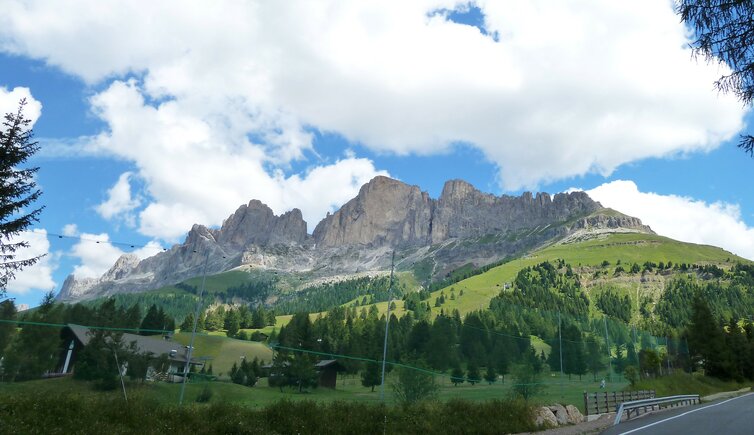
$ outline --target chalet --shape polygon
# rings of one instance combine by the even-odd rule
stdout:
[[[319,386],[322,387],[335,389],[336,385],[337,373],[345,371],[345,368],[336,360],[320,360],[314,365],[319,374]]]
[[[169,381],[180,382],[185,371],[188,347],[164,337],[157,338],[127,333],[122,333],[122,342],[127,346],[133,343],[138,353],[151,354],[155,356],[167,355],[170,366],[164,379]],[[91,338],[90,329],[84,326],[69,324],[60,331],[64,346],[59,361],[59,374],[65,374],[74,373],[77,353],[88,344]],[[203,365],[203,361],[192,357],[190,365],[199,366]]]
[[[336,360],[332,359],[330,360],[321,360],[315,363],[314,366],[319,375],[319,379],[318,386],[325,388],[330,388],[335,389],[336,387],[337,373],[345,371],[345,367]],[[273,369],[273,364],[269,363],[260,367],[263,369],[268,371],[270,377],[274,377],[276,375],[270,371]],[[282,365],[285,369],[290,366],[289,361],[283,361]]]

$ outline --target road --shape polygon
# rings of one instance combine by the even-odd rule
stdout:
[[[655,414],[629,421],[623,422],[603,432],[604,435],[632,434],[670,435],[681,434],[685,435],[708,434],[724,435],[747,434],[754,434],[754,392],[734,398],[696,406],[680,408]]]

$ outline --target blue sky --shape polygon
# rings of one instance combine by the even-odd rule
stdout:
[[[32,253],[47,253],[43,263],[21,274],[8,290],[18,303],[36,305],[44,290],[58,290],[68,274],[95,279],[122,253],[136,250],[142,258],[181,240],[193,222],[217,226],[241,204],[258,197],[277,213],[299,206],[311,231],[321,217],[354,196],[361,185],[377,174],[388,174],[438,196],[446,179],[461,178],[492,194],[519,194],[526,190],[557,192],[581,188],[606,205],[640,218],[660,233],[677,239],[720,246],[754,260],[754,201],[745,188],[754,160],[735,147],[737,135],[751,125],[751,114],[731,97],[714,93],[711,83],[723,69],[692,60],[685,44],[689,36],[665,3],[647,1],[636,7],[559,2],[557,6],[536,1],[514,10],[496,2],[425,1],[409,7],[331,1],[327,5],[259,2],[252,9],[238,3],[207,11],[170,3],[142,11],[125,1],[73,11],[42,0],[23,7],[12,0],[0,22],[0,109],[12,111],[15,100],[26,95],[41,112],[33,128],[42,148],[31,163],[38,166],[45,209],[31,236]]]

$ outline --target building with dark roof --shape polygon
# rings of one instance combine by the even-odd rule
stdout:
[[[170,364],[167,373],[166,380],[175,381],[182,380],[186,365],[188,347],[165,337],[156,338],[128,333],[122,333],[122,343],[127,346],[133,345],[137,353],[157,356],[166,355]],[[78,325],[69,324],[61,330],[61,337],[64,343],[64,348],[59,361],[59,374],[74,373],[77,354],[90,342],[92,335],[90,328]],[[203,361],[192,357],[190,365],[203,365]]]

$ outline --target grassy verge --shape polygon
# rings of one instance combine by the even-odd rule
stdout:
[[[155,433],[231,433],[238,434],[299,433],[358,434],[473,433],[512,433],[535,430],[532,420],[532,407],[526,403],[512,400],[500,400],[478,403],[456,400],[448,402],[433,402],[407,407],[337,401],[328,403],[280,401],[262,408],[256,408],[228,403],[190,404],[183,407],[167,406],[139,397],[133,397],[126,403],[122,397],[60,393],[52,394],[0,395],[0,433],[9,434],[42,433],[48,434]]]
[[[666,376],[653,379],[646,379],[639,381],[633,389],[636,390],[655,390],[657,397],[686,394],[697,394],[704,396],[721,392],[733,391],[752,386],[752,383],[740,383],[732,381],[721,381],[721,380],[696,374],[691,375],[684,373],[676,373],[670,376]]]

